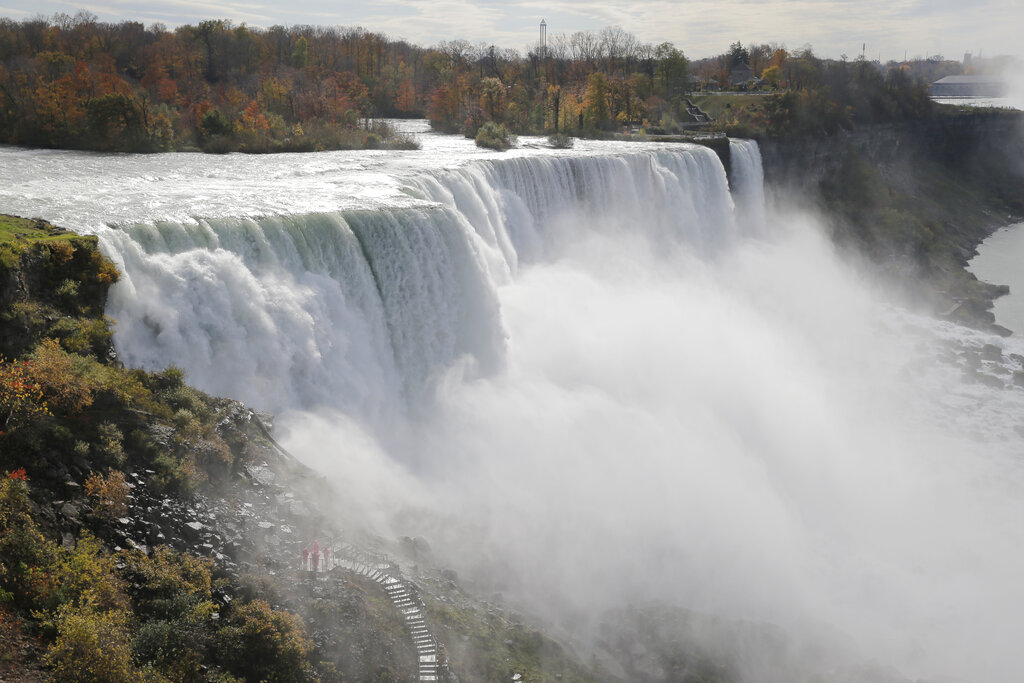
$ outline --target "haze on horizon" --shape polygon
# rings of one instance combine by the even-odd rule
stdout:
[[[791,49],[809,45],[823,57],[860,56],[884,61],[939,55],[959,61],[965,53],[989,57],[1020,54],[1019,28],[1024,25],[1024,3],[1014,0],[979,0],[969,5],[951,0],[808,0],[756,2],[749,0],[654,0],[641,4],[619,0],[565,0],[556,3],[525,0],[378,0],[372,3],[318,0],[245,2],[237,0],[216,3],[205,0],[90,0],[82,3],[59,0],[0,0],[0,15],[16,20],[85,10],[108,22],[131,20],[147,24],[160,23],[172,27],[214,18],[255,26],[289,25],[358,26],[427,47],[444,40],[463,39],[523,50],[536,42],[541,18],[547,22],[549,36],[618,25],[648,43],[672,42],[693,59],[724,53],[732,43],[776,43]]]

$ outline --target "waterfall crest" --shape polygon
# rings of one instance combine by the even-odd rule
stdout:
[[[524,264],[558,259],[572,243],[591,235],[647,239],[652,249],[683,248],[707,255],[725,249],[739,237],[725,170],[712,150],[697,146],[603,156],[550,156],[474,161],[456,169],[425,172],[402,180],[408,194],[420,200],[415,206],[358,209],[301,215],[220,218],[136,223],[100,230],[101,238],[125,275],[112,292],[108,311],[118,322],[115,341],[125,363],[151,369],[175,362],[205,391],[237,397],[269,410],[332,406],[368,419],[414,403],[432,378],[460,358],[470,358],[473,370],[488,375],[502,368],[505,342],[496,288],[514,279]],[[744,192],[752,196],[753,175],[744,178]]]

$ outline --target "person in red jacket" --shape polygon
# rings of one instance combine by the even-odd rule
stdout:
[[[311,552],[312,568],[313,571],[319,571],[319,565],[320,547],[317,541],[313,541]]]
[[[309,566],[310,551],[309,548],[303,548],[302,553],[302,566],[301,564],[303,570],[307,570]]]

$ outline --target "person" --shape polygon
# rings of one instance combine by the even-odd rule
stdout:
[[[311,551],[312,571],[319,571],[319,562],[320,548],[318,542],[314,540]]]
[[[308,570],[310,554],[310,548],[303,548],[302,553],[302,570]]]
[[[324,570],[327,571],[331,569],[330,560],[330,550],[326,545],[322,550],[323,554],[324,564]]]

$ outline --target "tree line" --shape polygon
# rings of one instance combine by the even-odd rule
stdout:
[[[833,61],[816,59],[809,48],[791,55],[781,46],[733,44],[726,53],[692,63],[673,43],[647,44],[618,27],[555,35],[546,46],[533,45],[524,52],[456,39],[425,48],[359,28],[304,26],[258,28],[215,19],[172,29],[135,22],[105,23],[87,12],[21,21],[0,18],[0,142],[32,146],[130,151],[154,151],[184,149],[263,151],[305,150],[408,145],[412,142],[370,119],[426,116],[436,129],[473,135],[488,120],[517,133],[591,135],[627,127],[673,130],[690,119],[685,95],[695,89],[725,86],[738,65],[749,67],[755,81],[744,86],[816,92],[807,102],[844,93],[836,75],[862,83],[881,78],[882,88],[871,96],[888,98],[891,84],[868,63],[832,68]],[[775,119],[794,106],[774,103]],[[917,92],[899,98],[916,100],[911,109],[921,104]]]

